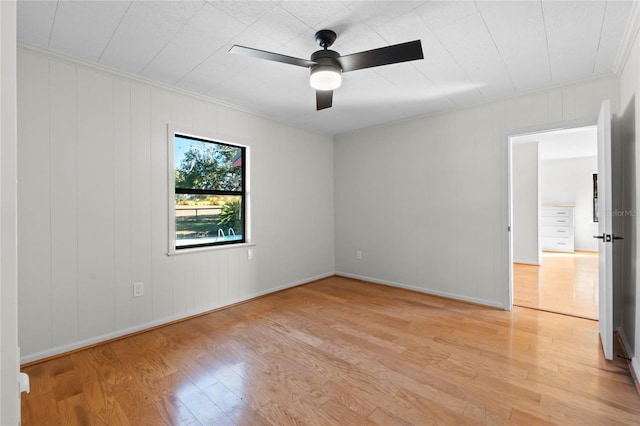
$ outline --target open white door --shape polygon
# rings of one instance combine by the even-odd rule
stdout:
[[[605,358],[611,360],[613,356],[613,253],[612,206],[611,146],[611,120],[610,103],[607,99],[602,104],[597,123],[598,161],[598,229],[599,235],[593,237],[600,239],[599,244],[599,329]]]

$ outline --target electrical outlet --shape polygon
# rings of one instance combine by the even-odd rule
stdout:
[[[355,254],[357,260],[361,260],[362,258],[362,251],[358,250],[357,250]]]
[[[252,260],[254,257],[254,255],[253,248],[248,248],[247,251],[247,258],[248,260]]]
[[[142,282],[138,282],[133,284],[133,297],[140,297],[144,295],[144,283]]]

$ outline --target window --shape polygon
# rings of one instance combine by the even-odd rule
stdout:
[[[172,174],[170,181],[170,204],[173,204],[173,210],[170,214],[170,253],[189,248],[246,243],[246,148],[226,143],[169,131],[169,140],[173,158],[171,162]]]

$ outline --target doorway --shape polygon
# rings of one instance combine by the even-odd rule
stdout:
[[[514,305],[562,314],[598,320],[598,243],[592,236],[598,234],[597,215],[594,215],[594,206],[597,201],[593,180],[597,172],[597,130],[595,124],[584,125],[534,131],[509,137],[512,240],[512,299]]]

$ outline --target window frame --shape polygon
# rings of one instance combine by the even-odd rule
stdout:
[[[215,137],[205,132],[198,132],[167,125],[168,153],[168,227],[169,231],[168,240],[168,255],[173,255],[206,250],[217,250],[227,248],[233,248],[249,246],[250,215],[249,190],[249,146],[229,141],[225,138]],[[182,137],[199,141],[240,148],[242,152],[242,191],[211,190],[193,189],[188,192],[181,191],[176,193],[175,180],[175,136]],[[211,242],[178,246],[176,235],[176,220],[175,197],[179,193],[219,195],[223,196],[227,195],[240,196],[242,200],[242,212],[241,212],[243,231],[241,239],[229,241]]]

